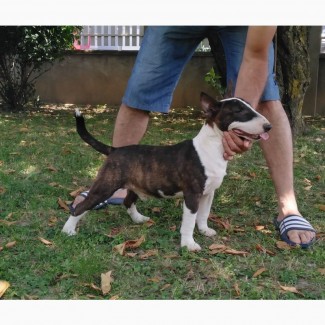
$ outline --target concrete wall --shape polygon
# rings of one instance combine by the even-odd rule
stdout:
[[[65,60],[56,63],[51,69],[38,79],[36,86],[37,93],[43,102],[56,103],[89,104],[97,104],[120,105],[122,97],[136,57],[137,52],[117,52],[107,51],[97,52],[76,52],[66,55]],[[199,53],[194,55],[190,62],[186,66],[175,92],[172,107],[199,106],[199,97],[201,90],[213,95],[215,93],[213,89],[207,85],[204,79],[205,74],[210,70],[214,63],[214,59],[210,54],[204,53]]]
[[[100,104],[117,105],[119,106],[136,58],[137,52],[131,52],[95,51],[93,52],[75,52],[66,55],[65,60],[58,62],[37,81],[36,88],[37,93],[40,97],[41,101],[51,103],[68,103],[84,105],[87,104],[95,105]],[[210,53],[200,53],[195,54],[184,70],[175,92],[172,107],[200,106],[199,101],[199,95],[202,90],[214,96],[216,92],[204,82],[204,77],[214,64],[214,59]],[[315,55],[311,57],[313,63],[311,67],[312,73],[312,82],[306,94],[303,109],[303,114],[310,115],[320,115],[325,116],[325,54],[319,55],[318,49],[314,49]]]

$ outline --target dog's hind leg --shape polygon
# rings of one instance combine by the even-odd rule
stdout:
[[[198,208],[198,197],[195,195],[184,196],[183,211],[182,223],[180,231],[181,235],[181,247],[187,247],[189,251],[197,251],[201,250],[200,245],[195,242],[193,236]]]
[[[151,219],[141,214],[137,211],[136,204],[135,204],[138,198],[138,195],[134,192],[130,190],[129,189],[126,197],[124,201],[124,205],[126,206],[128,214],[131,216],[132,220],[136,223],[143,223]]]
[[[206,236],[210,237],[216,235],[216,231],[213,229],[208,227],[208,223],[207,222],[210,212],[212,203],[214,196],[214,191],[210,193],[202,196],[202,198],[200,199],[196,222],[200,233]]]
[[[81,214],[78,216],[73,216],[71,215],[65,224],[62,230],[62,231],[70,236],[75,235],[76,233],[76,227],[81,218],[86,215],[88,211],[85,211],[85,212]]]

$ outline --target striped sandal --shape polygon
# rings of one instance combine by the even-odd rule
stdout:
[[[315,236],[310,242],[306,243],[301,243],[299,244],[295,243],[289,239],[288,235],[288,231],[293,230],[304,230],[311,231],[315,233],[317,232],[315,230],[308,221],[301,216],[297,215],[287,215],[283,220],[279,221],[278,222],[276,217],[274,220],[274,225],[276,229],[277,230],[278,230],[280,234],[280,238],[285,242],[291,246],[295,246],[300,245],[302,249],[303,248],[309,248],[315,241]]]
[[[97,210],[102,209],[108,206],[109,205],[119,205],[123,204],[124,198],[109,198],[104,201],[100,203],[93,208],[93,210]],[[89,190],[87,191],[81,192],[79,195],[84,197],[85,198],[88,196]],[[75,208],[71,205],[74,203],[72,203],[69,205],[70,211],[73,215],[74,213]]]

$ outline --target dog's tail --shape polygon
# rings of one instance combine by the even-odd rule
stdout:
[[[90,134],[86,128],[84,118],[81,113],[77,108],[74,115],[76,120],[76,128],[78,133],[83,140],[97,151],[105,155],[109,155],[111,152],[113,148],[97,140]]]

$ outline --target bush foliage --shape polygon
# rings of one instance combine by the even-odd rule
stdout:
[[[72,47],[75,35],[80,31],[80,27],[74,26],[0,26],[0,40],[1,44],[0,53],[0,96],[4,104],[8,109],[13,110],[22,109],[33,97],[35,93],[35,80],[47,70],[43,68],[45,63],[53,64],[54,60],[61,59],[66,50],[72,49]]]

